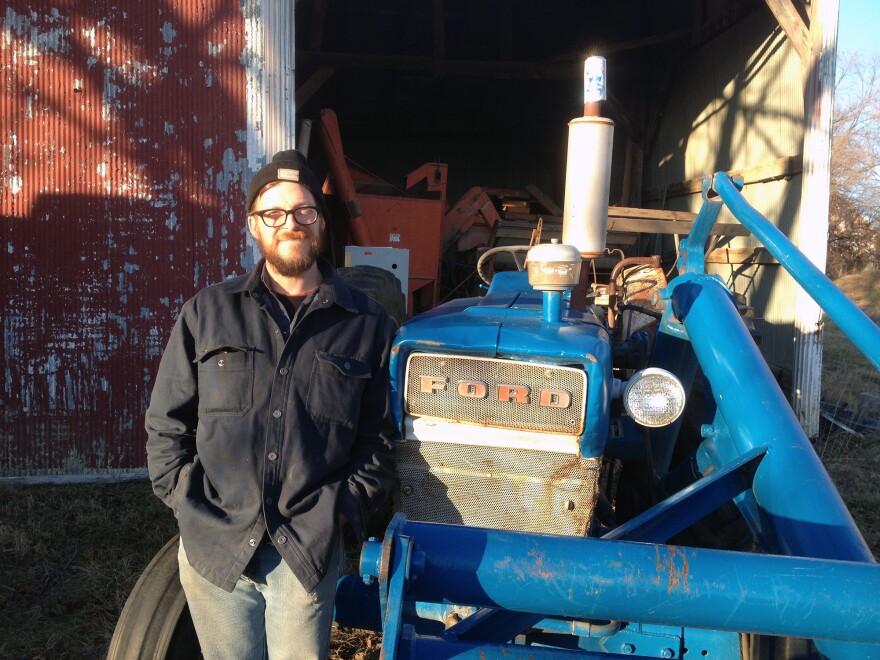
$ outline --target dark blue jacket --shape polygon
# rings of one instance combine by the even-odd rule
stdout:
[[[305,301],[289,325],[276,300],[261,281],[262,261],[252,273],[206,288],[183,305],[160,364],[146,416],[148,467],[155,494],[174,510],[188,558],[197,573],[230,592],[266,532],[305,589],[312,591],[326,572],[338,532],[337,518],[343,513],[360,538],[370,513],[384,500],[393,482],[393,424],[390,410],[388,364],[392,326],[381,305],[341,280],[327,263],[320,262],[324,283]]]

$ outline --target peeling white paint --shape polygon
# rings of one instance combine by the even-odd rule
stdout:
[[[246,74],[247,154],[249,170],[255,172],[266,163],[266,147],[264,143],[264,128],[262,119],[264,107],[264,94],[263,25],[260,14],[260,4],[258,0],[244,1],[242,3],[245,32],[245,46],[240,57],[240,62],[244,66]]]
[[[85,28],[81,30],[81,35],[86,41],[90,48],[94,51],[96,48],[96,28],[92,27],[90,28]]]
[[[161,29],[162,38],[165,43],[169,44],[173,42],[174,38],[177,34],[170,22],[166,21]]]
[[[116,72],[124,78],[125,82],[132,86],[146,88],[151,79],[155,79],[160,77],[160,71],[158,65],[153,65],[135,60],[129,60],[116,67]]]
[[[69,44],[66,37],[68,31],[67,22],[67,17],[63,16],[55,10],[50,14],[43,17],[44,21],[48,23],[62,23],[62,25],[48,29],[41,29],[35,24],[40,18],[35,11],[31,12],[30,16],[18,14],[12,8],[7,6],[3,22],[3,43],[6,48],[13,44],[13,36],[21,38],[15,42],[19,45],[20,50],[15,54],[19,57],[32,58],[42,52],[51,52],[62,54],[69,52]]]
[[[228,192],[230,183],[242,181],[242,187],[244,186],[243,181],[243,176],[246,171],[247,163],[247,159],[243,158],[235,159],[235,153],[232,149],[227,147],[224,151],[222,163],[223,165],[223,171],[216,176],[215,183],[215,189],[222,192]]]
[[[164,124],[164,133],[170,135],[174,133],[174,126],[172,123],[166,122]]]
[[[229,275],[242,255],[241,190],[248,178],[247,130],[234,131],[210,112],[201,113],[201,121],[167,97],[205,86],[215,109],[228,68],[217,57],[237,57],[241,42],[237,33],[227,45],[219,28],[212,35],[223,43],[185,42],[172,23],[191,20],[178,10],[164,10],[152,28],[165,38],[146,44],[134,38],[119,6],[110,7],[105,20],[51,7],[52,3],[16,5],[28,7],[21,16],[0,8],[0,43],[8,63],[15,58],[23,76],[17,89],[20,118],[33,118],[14,134],[4,125],[0,131],[0,191],[19,213],[33,194],[58,192],[91,197],[88,213],[104,211],[109,226],[98,224],[99,236],[83,240],[81,252],[66,252],[36,268],[44,251],[28,244],[32,231],[8,239],[5,252],[11,281],[33,295],[34,303],[5,308],[1,322],[8,345],[0,385],[5,386],[18,416],[25,414],[56,430],[38,437],[31,449],[37,458],[56,440],[78,445],[71,451],[61,443],[53,452],[54,469],[92,469],[94,461],[130,460],[130,445],[112,446],[120,436],[113,430],[136,427],[146,404],[138,387],[139,359],[160,357],[173,315],[188,296],[190,277],[196,289]],[[55,420],[77,420],[106,408],[113,411],[107,439],[94,437],[95,427],[83,428],[84,437]],[[166,150],[181,139],[197,149],[185,163],[171,159],[184,174],[167,172]],[[46,289],[73,292],[78,310],[43,302]],[[145,297],[167,275],[182,288],[159,300]],[[135,372],[119,387],[118,359],[134,361]],[[64,115],[64,106],[90,121],[84,134],[76,133],[79,120]],[[173,246],[171,238],[193,231],[193,244]],[[22,216],[40,224],[50,213],[36,213],[25,207]],[[163,56],[187,53],[186,62],[167,64]],[[22,324],[12,328],[9,315],[22,309]],[[72,46],[77,62],[57,56]],[[211,215],[190,216],[199,202]],[[155,366],[143,369],[143,382],[150,383]],[[47,164],[58,176],[36,177]],[[238,18],[234,14],[222,29],[238,28]],[[54,118],[73,133],[55,132]],[[218,66],[218,87],[213,89],[213,67]],[[200,73],[192,65],[202,58]],[[164,138],[157,134],[170,127]]]
[[[120,89],[115,83],[115,71],[111,68],[104,69],[104,78],[102,94],[101,116],[103,121],[108,122],[116,119],[116,114],[120,109],[120,105],[119,101],[116,97]]]

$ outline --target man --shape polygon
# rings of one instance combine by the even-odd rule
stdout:
[[[154,493],[173,509],[180,528],[180,577],[205,658],[321,658],[326,658],[336,585],[342,563],[340,527],[347,522],[360,539],[369,516],[384,500],[394,480],[388,365],[392,326],[380,305],[359,291],[348,287],[319,255],[328,212],[321,185],[298,151],[281,151],[255,175],[248,189],[248,228],[264,257],[250,274],[206,288],[184,304],[163,355],[146,417],[148,465]]]

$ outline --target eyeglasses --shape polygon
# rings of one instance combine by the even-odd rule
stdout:
[[[272,208],[260,211],[252,211],[247,215],[258,216],[266,226],[273,228],[283,226],[287,221],[288,216],[292,214],[295,222],[300,225],[310,225],[315,223],[319,215],[319,208],[312,206],[302,206],[297,208],[291,209]]]

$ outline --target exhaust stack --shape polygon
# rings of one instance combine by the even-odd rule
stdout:
[[[584,258],[596,257],[604,253],[606,242],[612,147],[614,122],[610,119],[599,116],[600,102],[606,99],[605,57],[590,57],[585,61],[584,86],[584,116],[569,121],[569,136],[563,221],[563,243],[575,246]]]

